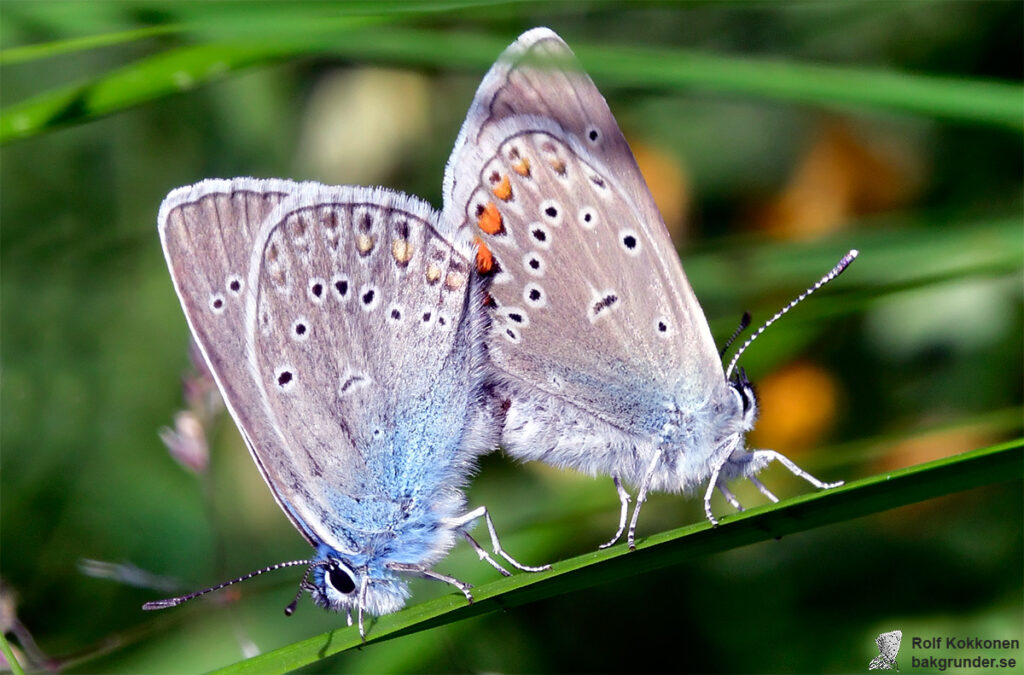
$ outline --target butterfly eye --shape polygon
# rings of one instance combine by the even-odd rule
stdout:
[[[738,389],[742,402],[743,408],[743,412],[746,413],[750,410],[752,403],[749,393],[749,390],[745,387],[740,387]]]
[[[742,406],[743,417],[752,423],[758,414],[757,407],[757,399],[753,386],[746,376],[745,370],[741,368],[737,378],[731,381],[731,384],[735,393],[739,399]]]
[[[350,572],[342,566],[337,564],[332,564],[328,569],[325,580],[334,590],[343,595],[348,595],[354,592],[356,588],[355,582]]]

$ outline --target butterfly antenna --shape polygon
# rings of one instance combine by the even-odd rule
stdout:
[[[725,353],[731,345],[742,332],[748,328],[751,322],[751,316],[749,312],[743,312],[740,323],[721,348],[719,354],[722,359]]]
[[[311,560],[295,560],[272,565],[220,584],[184,595],[145,603],[141,609],[146,610],[157,610],[177,606],[183,603],[206,594],[269,572],[284,568],[310,564]]]
[[[731,361],[726,371],[726,380],[730,379],[733,369],[741,356],[754,340],[758,337],[772,324],[817,290],[837,277],[848,267],[859,254],[859,250],[853,249],[846,254],[831,270],[816,283],[798,296],[766,322],[751,335],[739,349]]]
[[[286,616],[292,616],[303,593],[311,588],[308,582],[308,578],[313,569],[318,566],[325,566],[329,564],[325,561],[319,562],[312,562],[308,567],[299,584],[299,588],[292,602],[285,608],[284,612]]]

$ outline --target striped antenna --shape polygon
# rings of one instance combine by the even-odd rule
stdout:
[[[724,358],[725,353],[731,345],[742,332],[748,328],[751,322],[751,316],[749,312],[745,311],[742,316],[739,324],[730,337],[729,337],[721,348],[719,354],[720,358]]]
[[[726,371],[726,379],[729,380],[736,364],[743,353],[755,339],[759,336],[772,324],[817,290],[837,277],[848,267],[859,254],[859,250],[853,249],[848,252],[832,269],[816,283],[801,294],[778,312],[753,333],[739,349],[731,361]]]
[[[310,566],[316,564],[310,560],[295,560],[272,565],[220,584],[184,595],[145,603],[141,609],[146,610],[157,610],[177,606],[183,603],[206,594],[275,570],[302,565]]]

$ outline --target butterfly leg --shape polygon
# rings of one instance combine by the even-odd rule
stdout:
[[[739,502],[734,493],[730,491],[724,482],[720,482],[717,487],[718,489],[725,498],[736,510],[741,512],[745,510]]]
[[[756,450],[751,453],[753,462],[761,461],[766,464],[772,461],[777,461],[791,471],[794,475],[803,479],[819,489],[828,489],[838,487],[845,483],[842,481],[828,483],[821,481],[798,466],[791,460],[782,454],[772,450]]]
[[[718,523],[713,514],[711,508],[711,498],[718,484],[720,474],[723,463],[715,467],[710,478],[709,483],[704,496],[704,509],[707,520],[713,525],[717,527]]]
[[[364,608],[369,582],[369,577],[365,575],[362,579],[359,596],[358,617],[358,629],[362,642],[366,641],[364,625]]]
[[[463,535],[477,553],[480,559],[489,563],[493,567],[503,576],[508,577],[512,574],[509,572],[489,555],[485,549],[467,532],[463,531]]]
[[[506,553],[502,548],[491,518],[485,506],[481,506],[457,518],[451,519],[446,523],[454,529],[461,529],[464,535],[468,537],[471,544],[475,543],[463,528],[469,523],[479,518],[483,517],[486,523],[490,537],[493,551],[519,570],[530,572],[538,572],[550,569],[550,564],[536,567],[523,565]],[[485,553],[477,543],[476,547],[478,554]],[[496,568],[501,569],[495,563],[489,560]]]
[[[653,475],[660,461],[663,452],[660,447],[655,453],[641,483],[629,528],[627,539],[630,552],[635,550],[635,532],[638,521],[639,513],[643,504],[647,498],[647,493],[653,479]]]
[[[473,597],[470,591],[472,585],[452,577],[427,568],[421,565],[414,565],[398,563],[392,563],[387,565],[388,568],[394,571],[410,574],[415,574],[421,577],[443,582],[454,586],[460,590],[465,596],[469,604],[473,604]]]
[[[599,549],[605,549],[615,544],[622,535],[625,529],[628,514],[630,498],[628,492],[624,489],[618,476],[613,474],[613,480],[620,500],[621,506],[619,524],[617,531],[611,540],[599,546]]]
[[[773,503],[778,503],[780,499],[776,496],[759,480],[755,476],[751,475],[749,479],[758,489],[761,493]]]

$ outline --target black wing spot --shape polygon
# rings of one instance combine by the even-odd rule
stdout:
[[[340,389],[340,393],[344,394],[351,388],[360,382],[364,381],[366,379],[361,376],[352,376],[346,380],[343,384]]]
[[[369,289],[362,296],[363,303],[367,305],[371,304],[374,298],[375,292],[373,289]]]
[[[279,386],[283,387],[290,383],[293,379],[293,374],[289,371],[285,370],[278,375],[277,380]]]
[[[597,301],[592,308],[592,312],[595,317],[613,305],[618,301],[618,297],[613,294],[609,294]]]
[[[348,280],[340,280],[335,282],[334,286],[339,296],[342,297],[346,296],[348,291]]]

